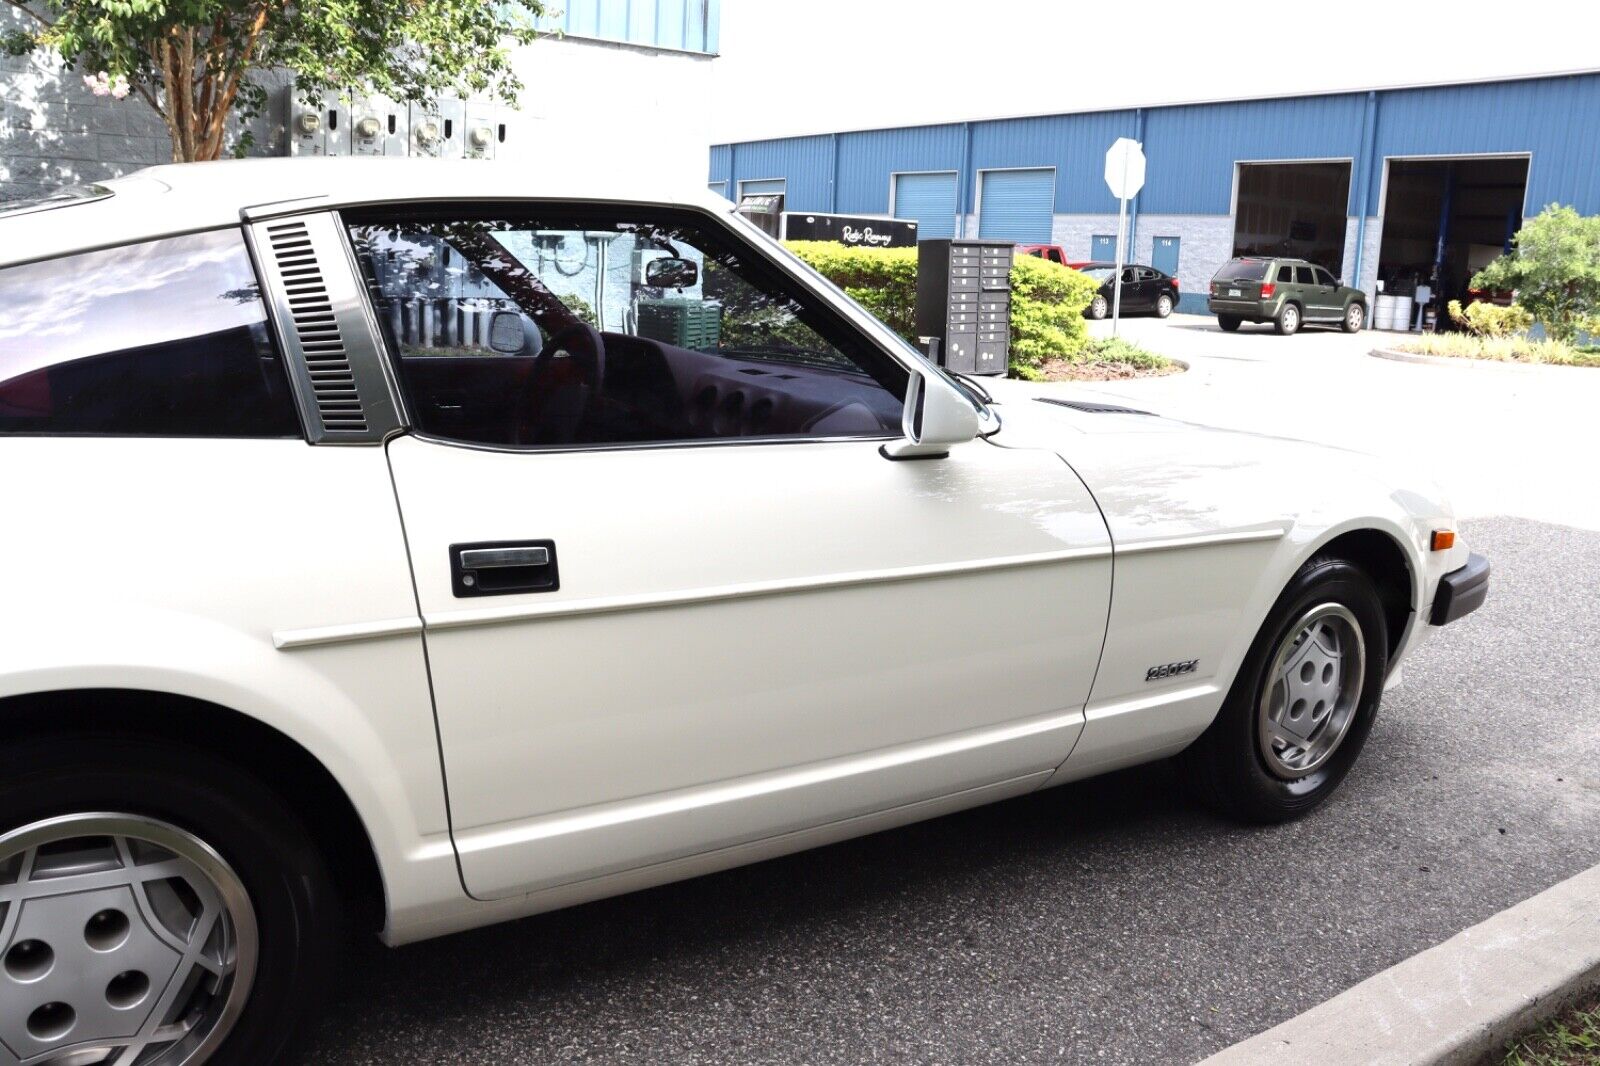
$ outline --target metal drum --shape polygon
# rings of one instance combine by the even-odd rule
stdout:
[[[1378,330],[1399,331],[1409,331],[1414,303],[1413,297],[1405,296],[1380,294],[1375,301],[1373,327]]]

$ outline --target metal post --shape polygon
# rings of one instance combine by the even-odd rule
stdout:
[[[1125,255],[1125,248],[1128,200],[1124,198],[1119,198],[1119,216],[1113,302],[1112,327],[1112,337],[1117,336],[1120,313],[1120,301]]]

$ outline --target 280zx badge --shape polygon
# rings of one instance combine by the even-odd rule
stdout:
[[[1197,667],[1198,660],[1194,659],[1150,667],[1147,671],[1145,681],[1149,682],[1194,672]]]

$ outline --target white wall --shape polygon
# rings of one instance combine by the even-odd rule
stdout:
[[[572,39],[545,38],[517,51],[512,62],[524,84],[521,105],[511,123],[502,159],[513,165],[560,165],[565,152],[582,151],[596,133],[628,164],[681,176],[685,189],[703,189],[709,140],[711,57]],[[120,101],[93,95],[82,83],[82,74],[37,55],[0,60],[0,200],[32,196],[60,186],[105,179],[171,160],[170,142],[162,119],[137,94]],[[22,15],[8,5],[0,5],[0,32],[20,27]],[[254,123],[258,154],[266,151],[272,139],[265,117]],[[283,77],[268,75],[272,84],[285,85]]]

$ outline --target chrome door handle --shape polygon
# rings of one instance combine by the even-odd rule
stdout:
[[[449,546],[452,593],[457,598],[549,592],[559,589],[556,546],[553,540],[465,542]]]
[[[536,567],[548,565],[550,558],[549,548],[542,546],[521,546],[515,547],[466,549],[459,552],[460,567],[464,570],[471,570],[516,567]]]

